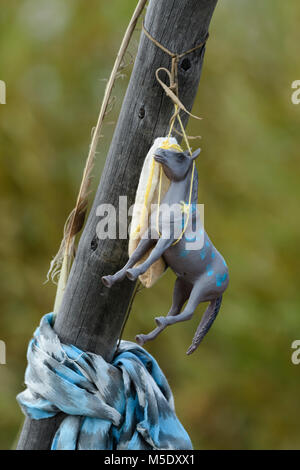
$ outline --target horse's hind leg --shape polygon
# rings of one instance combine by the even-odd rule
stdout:
[[[156,240],[151,239],[151,234],[150,229],[145,238],[141,238],[141,239],[137,247],[132,254],[128,261],[121,270],[117,271],[114,275],[110,275],[104,276],[101,279],[103,283],[106,287],[111,287],[115,282],[123,280],[126,276],[127,269],[133,267],[147,252],[154,244]]]
[[[175,282],[172,305],[167,315],[167,317],[171,316],[175,316],[179,314],[185,302],[189,297],[192,289],[192,285],[181,279],[177,278]],[[145,342],[155,339],[163,330],[167,326],[158,326],[152,331],[146,335],[144,334],[140,334],[136,336],[136,340],[141,347]]]
[[[203,285],[203,281],[199,280],[194,284],[190,295],[187,303],[184,309],[180,314],[175,317],[160,317],[154,318],[158,326],[167,326],[178,322],[185,321],[191,319],[195,310],[200,303],[208,300],[207,297],[207,286]]]
[[[191,346],[187,352],[187,354],[191,354],[198,346],[211,327],[219,311],[222,298],[222,292],[216,292],[212,293],[211,285],[206,283],[203,284],[203,280],[199,280],[193,287],[190,297],[183,311],[175,317],[159,317],[155,319],[158,326],[167,326],[182,321],[190,320],[196,308],[201,302],[211,301],[202,318],[195,335]]]

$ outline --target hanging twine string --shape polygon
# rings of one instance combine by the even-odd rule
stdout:
[[[193,161],[192,172],[190,186],[189,194],[189,198],[186,211],[186,215],[187,215],[184,226],[180,235],[172,244],[171,246],[175,246],[182,238],[187,228],[189,220],[191,200],[192,196],[192,192],[194,179],[195,165],[195,161]],[[156,217],[156,230],[161,238],[161,234],[159,230],[159,222],[160,206],[161,198],[162,176],[162,172],[163,170],[161,165],[160,168],[160,177],[159,182],[158,201],[158,205]],[[180,124],[183,134],[185,138],[186,144],[189,151],[190,155],[192,155],[192,153],[187,137],[186,133],[179,114],[178,113],[177,118]],[[168,148],[172,147],[168,145],[168,138],[162,146],[162,148],[170,149]],[[170,127],[169,135],[170,135],[175,119],[175,117]],[[183,211],[185,204],[183,201]],[[175,112],[173,116],[176,116]],[[174,111],[177,112],[177,110]]]
[[[190,116],[200,120],[201,118],[190,113],[179,99],[178,94],[178,65],[181,58],[203,47],[209,36],[208,32],[203,41],[196,46],[180,54],[172,52],[160,43],[148,32],[143,23],[142,28],[144,33],[149,40],[171,57],[171,70],[161,67],[156,70],[155,75],[158,82],[162,87],[166,94],[172,101],[174,105],[174,112],[170,120],[169,132],[166,139],[161,146],[161,148],[170,149],[181,152],[182,148],[178,145],[170,142],[169,140],[173,131],[183,136],[186,146],[191,156],[192,152],[189,142],[189,138],[199,138],[199,136],[193,137],[188,137],[185,131],[180,115],[180,110],[184,111]],[[193,164],[188,202],[187,206],[183,201],[183,211],[187,215],[183,229],[179,237],[173,242],[172,246],[176,245],[182,238],[187,228],[189,220],[190,210],[195,169],[195,163],[193,160]],[[142,222],[144,219],[153,179],[155,165],[157,164],[153,158],[147,183],[142,213],[140,219]],[[135,287],[132,297],[127,309],[119,338],[118,346],[119,346],[135,297],[140,288],[140,282],[138,282]],[[159,229],[159,216],[161,199],[162,185],[162,174],[163,170],[160,164],[157,212],[156,221],[156,228],[159,235],[161,237]],[[160,78],[159,73],[165,71],[169,79],[169,86],[164,83]],[[137,225],[133,235],[135,236],[139,234],[141,230],[141,223]],[[182,133],[176,130],[174,126],[176,119],[178,120]]]
[[[167,149],[182,151],[180,146],[169,142],[173,129],[178,133],[174,128],[176,118],[180,125],[185,142],[191,156],[192,154],[191,148],[179,112],[182,110],[192,117],[200,120],[203,119],[190,113],[178,98],[178,64],[180,59],[186,55],[191,53],[199,49],[204,46],[208,38],[208,34],[203,42],[183,53],[179,54],[172,52],[155,40],[146,29],[143,22],[142,29],[146,36],[158,47],[171,56],[171,71],[163,67],[158,68],[155,73],[157,81],[161,85],[165,92],[172,100],[174,104],[174,112],[170,120],[170,125],[167,138],[163,143],[161,147]],[[140,220],[144,220],[148,200],[151,188],[156,161],[153,158],[147,183],[143,208]],[[195,168],[195,162],[193,162],[192,174],[189,193],[188,210],[187,215],[183,229],[178,239],[173,242],[172,246],[176,245],[182,238],[186,230],[189,221],[189,217],[192,193]],[[118,348],[136,295],[140,289],[141,284],[139,280],[136,285],[130,302],[127,309],[119,337]],[[156,228],[159,235],[161,237],[159,229],[159,212],[161,199],[162,179],[162,166],[160,165],[159,185],[158,194],[158,205],[156,221]],[[159,78],[159,71],[165,71],[169,78],[169,87]],[[140,223],[134,231],[133,235],[140,233],[141,227]]]
[[[119,349],[123,335],[129,316],[131,312],[134,301],[137,294],[139,292],[143,289],[142,283],[138,280],[135,285],[134,290],[127,308],[122,325],[117,344],[117,350]]]
[[[203,47],[206,43],[209,36],[208,32],[203,41],[194,47],[180,54],[172,52],[160,43],[148,32],[143,22],[142,27],[143,31],[149,40],[171,57],[171,70],[166,69],[168,68],[162,67],[158,68],[155,73],[157,81],[161,85],[165,92],[170,98],[177,107],[170,121],[174,124],[175,119],[181,110],[182,110],[190,116],[196,119],[201,120],[202,118],[194,115],[188,111],[180,100],[178,96],[178,64],[181,58]],[[162,70],[168,75],[169,79],[169,86],[164,83],[161,79],[159,75]]]
[[[147,30],[143,23],[142,27],[145,34],[149,40],[171,57],[171,71],[164,67],[158,68],[155,73],[156,78],[168,97],[173,101],[174,107],[174,112],[170,120],[169,132],[166,141],[163,143],[162,148],[171,149],[169,148],[175,147],[168,142],[173,130],[177,132],[174,127],[174,124],[177,118],[188,150],[191,156],[192,154],[191,148],[189,144],[188,137],[185,131],[180,115],[180,109],[193,118],[201,120],[201,118],[189,112],[179,98],[178,85],[178,63],[181,58],[203,47],[208,39],[209,35],[208,33],[203,41],[196,46],[180,54],[172,52],[156,40]],[[183,212],[186,212],[187,216],[183,229],[179,237],[173,242],[172,246],[176,245],[182,238],[188,226],[193,185],[195,168],[195,161],[193,161],[192,173],[187,208],[185,208],[185,204],[183,201]],[[160,166],[160,173],[158,197],[158,206],[156,220],[156,228],[159,235],[161,238],[161,234],[159,230],[159,213],[161,198],[162,176],[162,166]],[[159,72],[164,71],[167,75],[169,79],[169,86],[160,79]]]
[[[189,144],[188,137],[186,133],[180,117],[180,110],[184,111],[190,116],[200,120],[201,118],[190,113],[183,104],[178,97],[178,64],[181,58],[203,47],[208,39],[208,33],[203,41],[196,46],[180,54],[174,53],[161,44],[154,38],[150,34],[142,22],[142,29],[146,36],[158,47],[171,57],[171,71],[163,67],[158,68],[155,73],[157,81],[162,87],[166,94],[174,102],[174,112],[170,120],[170,125],[167,139],[162,143],[162,148],[182,151],[180,146],[169,142],[172,132],[175,131],[183,136],[190,155],[193,155]],[[140,220],[143,221],[145,216],[149,196],[153,179],[154,169],[156,163],[153,158],[147,183],[143,208]],[[195,168],[195,162],[193,162],[193,166],[190,186],[187,217],[181,234],[178,239],[173,242],[172,247],[180,241],[184,234],[188,225]],[[125,315],[119,338],[118,345],[119,346],[135,297],[140,288],[141,283],[139,281],[136,285]],[[162,177],[162,166],[160,165],[158,197],[158,206],[156,222],[157,232],[161,236],[159,229],[159,211],[161,199]],[[169,76],[169,87],[160,79],[159,74],[162,70]],[[177,118],[182,134],[175,130],[174,125]],[[141,227],[141,222],[136,228],[133,234],[135,236],[140,233]]]

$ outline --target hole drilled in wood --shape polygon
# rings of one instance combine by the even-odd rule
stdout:
[[[188,58],[184,58],[181,63],[181,69],[184,69],[182,70],[187,71],[189,68],[190,70],[191,64],[191,63],[189,59]]]
[[[145,108],[142,106],[139,111],[138,115],[140,119],[143,119],[145,115]]]
[[[98,243],[98,239],[96,238],[94,238],[91,243],[91,250],[94,251],[97,249]]]

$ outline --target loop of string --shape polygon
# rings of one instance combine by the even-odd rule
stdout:
[[[165,148],[168,148],[168,142],[173,130],[179,133],[174,127],[176,119],[178,120],[187,148],[191,156],[193,155],[189,144],[188,137],[185,131],[180,115],[180,109],[190,116],[200,120],[201,118],[190,113],[179,99],[178,94],[178,63],[181,58],[203,47],[208,39],[208,33],[203,41],[196,46],[180,54],[172,52],[156,40],[147,30],[143,24],[142,26],[144,34],[158,47],[171,57],[171,71],[164,67],[158,68],[155,73],[156,78],[168,97],[171,99],[174,105],[174,112],[170,120],[170,126],[168,135],[165,144]],[[189,220],[190,209],[195,169],[195,160],[193,164],[187,209],[183,208],[183,212],[187,215],[182,232],[178,238],[173,242],[171,246],[176,245],[182,238],[186,230]],[[158,197],[158,204],[156,220],[156,228],[159,235],[161,238],[161,234],[159,230],[159,212],[161,197],[162,175],[162,166],[160,166],[160,173]],[[164,71],[167,75],[169,79],[169,86],[160,79],[159,72]]]
[[[203,41],[194,47],[180,54],[171,51],[161,44],[148,32],[143,23],[142,26],[143,31],[149,40],[171,57],[171,71],[164,67],[158,68],[155,73],[157,81],[161,85],[165,92],[170,98],[173,102],[175,110],[173,115],[170,121],[172,126],[181,109],[190,116],[200,120],[201,118],[190,113],[183,104],[180,100],[178,96],[178,64],[180,59],[185,56],[203,47],[206,43],[209,36],[208,32]],[[169,80],[169,86],[164,83],[161,79],[159,75],[160,71],[164,71],[168,76]],[[175,108],[176,104],[179,108]]]
[[[192,172],[189,193],[189,198],[187,206],[187,212],[183,211],[186,215],[186,219],[183,228],[179,237],[173,242],[171,246],[175,246],[182,238],[185,232],[188,225],[189,219],[191,202],[193,185],[194,179],[195,165],[195,161],[193,161]],[[163,170],[161,165],[160,168],[160,177],[159,181],[158,200],[158,204],[156,218],[156,230],[161,238],[161,234],[159,230],[159,226],[160,204],[161,198],[162,176],[162,172]],[[182,132],[184,136],[187,147],[191,156],[192,153],[184,127],[178,112],[177,116]],[[167,139],[168,140],[171,134],[173,125],[175,120],[175,117],[171,124],[169,132]],[[177,111],[175,108],[175,112]],[[184,200],[183,203],[185,205]]]
[[[192,154],[188,139],[198,138],[201,136],[188,137],[185,131],[180,115],[180,110],[201,121],[202,118],[194,115],[188,111],[178,97],[178,64],[181,58],[201,48],[205,45],[209,35],[208,33],[203,41],[196,46],[180,54],[174,53],[161,44],[154,38],[150,34],[142,22],[142,28],[145,35],[158,47],[171,57],[171,71],[164,67],[158,68],[155,73],[156,78],[168,97],[171,99],[174,105],[174,112],[170,120],[170,125],[167,140],[163,143],[163,147],[168,148],[179,149],[179,145],[169,144],[169,138],[171,137],[172,131],[175,132],[184,138],[188,150],[191,156]],[[189,217],[195,169],[195,161],[193,161],[193,165],[191,179],[188,204],[187,203],[188,210],[184,226],[179,238],[174,241],[171,246],[176,245],[182,238],[186,230],[189,221]],[[136,284],[130,303],[129,303],[119,338],[117,347],[119,347],[122,335],[128,318],[130,313],[135,296],[140,289],[141,284],[140,281]],[[141,219],[143,221],[146,210],[146,206],[152,182],[155,162],[153,158],[153,161],[146,189],[145,199]],[[160,165],[157,212],[156,221],[156,229],[160,238],[159,223],[159,217],[161,196],[162,180],[162,166]],[[169,86],[162,81],[159,75],[161,71],[165,72],[169,79]],[[176,119],[178,120],[181,129],[180,133],[174,126]],[[140,232],[141,226],[140,223],[135,230],[134,235]]]

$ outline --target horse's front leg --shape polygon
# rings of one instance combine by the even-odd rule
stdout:
[[[131,269],[127,269],[126,274],[129,279],[133,281],[137,279],[141,275],[145,273],[155,261],[156,261],[162,256],[166,249],[170,247],[173,241],[174,240],[159,238],[156,244],[151,253],[148,257],[143,263],[136,267]]]
[[[117,271],[114,275],[110,275],[104,276],[101,279],[104,285],[110,288],[115,282],[123,280],[126,276],[127,269],[135,265],[147,252],[154,244],[156,240],[151,239],[151,234],[150,229],[146,235],[141,239],[137,247],[132,254],[128,261],[121,270]]]

